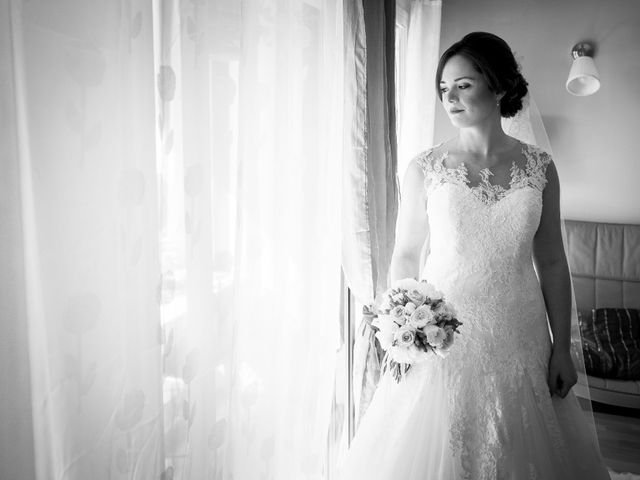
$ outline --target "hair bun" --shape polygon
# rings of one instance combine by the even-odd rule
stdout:
[[[528,83],[524,78],[520,72],[516,72],[513,78],[513,84],[505,92],[505,94],[501,100],[500,105],[500,110],[501,116],[507,118],[515,116],[522,108],[523,104],[522,100],[528,92]]]

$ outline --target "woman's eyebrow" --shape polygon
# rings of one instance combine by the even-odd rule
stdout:
[[[464,77],[459,77],[455,79],[454,80],[454,81],[458,81],[464,79],[474,80],[476,78],[468,76],[462,76]],[[440,83],[447,83],[443,80],[441,80]]]

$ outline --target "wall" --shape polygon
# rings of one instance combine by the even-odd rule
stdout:
[[[535,0],[443,0],[441,50],[445,49],[470,31],[487,31],[499,35],[510,44],[522,66],[547,130],[561,181],[563,212],[568,219],[640,224],[640,61],[640,3],[636,0],[565,0],[561,1]],[[591,97],[575,97],[566,92],[565,85],[571,63],[570,51],[573,45],[582,40],[592,40],[596,45],[595,62],[600,74],[602,88]],[[442,109],[437,110],[435,142],[446,140],[456,133]]]

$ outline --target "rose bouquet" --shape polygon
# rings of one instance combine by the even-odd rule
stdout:
[[[384,295],[377,317],[371,324],[378,330],[376,334],[381,346],[387,352],[383,361],[383,373],[390,368],[397,383],[400,381],[412,365],[422,362],[434,354],[444,358],[449,352],[454,340],[454,334],[459,333],[458,328],[462,323],[457,320],[455,310],[452,305],[444,301],[443,295],[427,282],[410,278],[397,281]]]

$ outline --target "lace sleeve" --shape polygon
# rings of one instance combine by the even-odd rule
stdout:
[[[424,183],[425,189],[428,193],[430,189],[429,187],[438,182],[441,175],[442,166],[439,163],[438,155],[436,155],[436,151],[441,144],[439,144],[417,155],[414,160],[420,167],[424,175]]]
[[[526,168],[526,175],[527,183],[542,192],[545,187],[547,182],[546,171],[548,166],[552,161],[552,156],[540,148],[530,145],[526,145],[525,152],[527,157]]]
[[[414,156],[414,161],[419,165],[424,175],[425,180],[430,177],[433,171],[433,148],[427,150],[422,152],[415,157]]]

